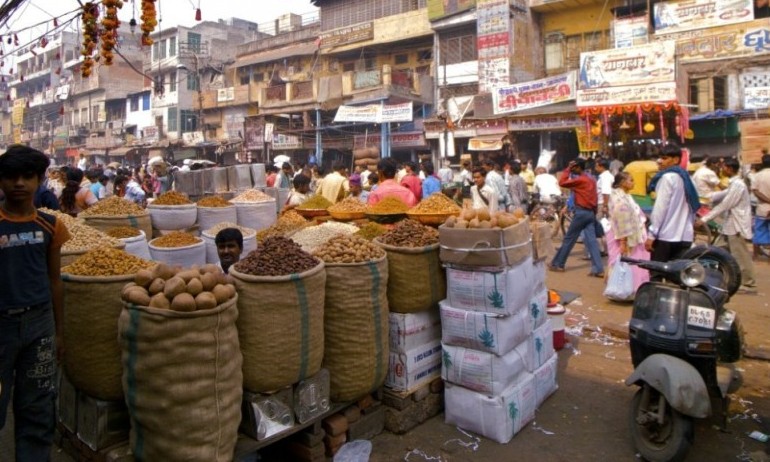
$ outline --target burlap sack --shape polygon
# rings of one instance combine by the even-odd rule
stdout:
[[[66,251],[62,250],[60,258],[60,267],[63,268],[75,262],[79,258],[86,254],[89,250]],[[122,240],[113,248],[120,249],[125,249],[126,245]]]
[[[128,226],[136,228],[144,232],[148,239],[152,238],[153,233],[151,221],[149,213],[146,212],[139,215],[123,215],[115,216],[101,215],[87,216],[83,217],[86,224],[104,232],[116,227]]]
[[[389,350],[389,315],[387,294],[388,276],[388,264],[386,256],[378,260],[359,264],[326,264],[327,271],[324,316],[324,366],[330,372],[330,394],[332,401],[341,402],[354,400],[378,388],[384,383],[388,370]]]
[[[237,297],[210,310],[183,312],[127,305],[120,315],[118,326],[122,357],[125,397],[131,421],[130,444],[136,462],[173,461],[227,462],[232,461],[241,417],[242,385],[242,361],[236,324],[238,314]]]
[[[324,352],[324,305],[326,274],[324,263],[320,264],[314,268],[302,273],[278,277],[251,276],[240,272],[231,267],[229,273],[234,278],[239,297],[238,305],[240,316],[237,323],[243,357],[244,388],[253,392],[267,392],[291,385],[315,374],[320,370]]]
[[[445,272],[439,260],[439,244],[418,248],[396,247],[384,244],[375,238],[374,242],[383,247],[387,253],[389,273],[388,284],[388,298],[390,311],[397,313],[412,313],[432,309],[438,306],[438,302],[446,298],[446,277]]]
[[[120,295],[123,286],[134,279],[134,275],[103,277],[90,277],[62,274],[64,293],[64,321],[63,325],[65,354],[63,364],[71,383],[79,390],[94,398],[110,401],[123,400],[121,353],[118,341],[118,319],[123,307]]]

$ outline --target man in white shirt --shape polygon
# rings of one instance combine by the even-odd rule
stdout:
[[[324,196],[328,200],[333,203],[336,203],[342,200],[346,195],[349,189],[347,179],[344,175],[345,169],[346,167],[340,163],[334,166],[334,171],[324,177],[322,182],[319,185],[316,194]]]
[[[497,194],[498,200],[502,207],[506,207],[510,202],[510,200],[503,176],[497,171],[498,166],[494,161],[487,159],[482,162],[482,166],[487,172],[485,179],[485,183],[488,184],[494,188]]]
[[[700,208],[696,190],[687,172],[679,166],[681,158],[681,148],[672,144],[663,147],[658,160],[659,172],[651,181],[649,188],[657,193],[650,220],[649,237],[644,247],[651,252],[651,260],[666,262],[676,258],[680,254],[691,247],[694,235],[694,226],[695,212]]]
[[[555,202],[557,198],[561,197],[562,193],[561,189],[558,183],[558,179],[553,175],[549,174],[545,167],[537,167],[535,171],[536,175],[533,185],[533,192],[539,195],[541,202],[549,204]]]
[[[614,178],[612,174],[609,170],[609,161],[604,158],[600,158],[596,163],[595,169],[598,174],[597,182],[598,204],[598,209],[600,218],[607,216],[608,211],[609,199],[612,189]]]
[[[483,208],[487,208],[490,214],[495,213],[498,208],[498,195],[494,187],[487,183],[486,182],[486,178],[489,174],[484,167],[477,167],[472,171],[474,186],[471,187],[471,191],[472,205],[474,209]]]
[[[750,198],[748,188],[744,180],[739,175],[740,166],[737,159],[729,158],[724,161],[723,172],[730,178],[728,187],[725,192],[713,196],[715,207],[695,223],[700,226],[721,214],[726,213],[726,219],[723,224],[722,233],[727,239],[729,252],[734,256],[741,270],[743,290],[748,291],[757,289],[753,262],[744,239],[752,240],[752,216]]]
[[[760,246],[770,245],[770,154],[765,153],[762,157],[762,168],[754,175],[754,179],[752,183],[752,191],[757,199],[753,228],[754,256],[760,256]]]
[[[720,163],[718,158],[709,157],[705,160],[692,176],[692,180],[698,192],[699,197],[703,203],[710,203],[712,195],[719,190],[720,180],[719,175]]]
[[[438,174],[439,179],[441,182],[442,186],[454,182],[454,173],[450,166],[450,161],[446,159],[442,161],[442,167],[439,169]]]

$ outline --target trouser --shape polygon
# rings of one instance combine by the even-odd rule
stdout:
[[[692,247],[692,242],[674,242],[655,240],[653,244],[653,249],[651,253],[651,261],[667,262],[675,259]]]
[[[752,256],[748,250],[746,243],[740,234],[734,235],[726,235],[728,244],[729,251],[736,260],[741,270],[742,284],[746,286],[752,287],[756,285],[754,266]]]
[[[604,271],[599,248],[597,243],[595,226],[596,222],[594,212],[590,210],[577,207],[574,215],[561,246],[551,262],[551,266],[564,268],[568,257],[574,246],[581,232],[585,231],[583,236],[585,245],[588,250],[591,261],[591,272],[597,274]]]
[[[53,311],[50,304],[45,304],[21,313],[0,313],[0,383],[3,387],[0,391],[0,431],[5,426],[7,410],[12,392],[13,396],[14,429],[16,458],[16,462],[44,462],[49,460],[54,436],[56,387],[55,326]]]

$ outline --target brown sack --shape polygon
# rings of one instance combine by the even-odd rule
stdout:
[[[136,462],[150,461],[228,462],[232,460],[238,435],[238,427],[241,419],[242,383],[242,361],[236,324],[238,313],[236,297],[210,310],[179,312],[127,304],[120,315],[118,327],[122,351],[123,385],[131,423],[130,444]]]
[[[269,392],[294,384],[315,374],[320,370],[324,352],[324,303],[326,276],[324,264],[320,263],[316,267],[302,273],[276,277],[256,276],[241,273],[231,267],[229,273],[235,280],[235,284],[240,297],[238,304],[240,315],[237,323],[243,357],[244,388],[256,393]]]
[[[84,216],[83,218],[86,224],[95,228],[103,232],[106,232],[113,228],[127,226],[135,228],[145,232],[148,240],[152,238],[153,232],[151,221],[150,214],[146,212],[140,215],[120,215],[116,216],[102,215]]]
[[[439,260],[439,244],[418,248],[396,247],[384,244],[375,238],[374,242],[384,248],[387,253],[389,273],[388,284],[388,291],[389,311],[397,313],[412,313],[438,307],[438,302],[446,298],[446,277],[444,269]]]
[[[388,264],[386,256],[378,260],[356,264],[327,264],[324,324],[325,347],[324,356],[324,366],[330,373],[330,394],[332,401],[341,402],[354,400],[380,387],[384,382],[388,371],[389,351],[389,315],[387,294],[388,276]]]
[[[68,377],[74,386],[94,398],[110,401],[123,400],[121,352],[118,340],[118,319],[123,309],[121,290],[129,282],[133,281],[134,275],[102,277],[91,277],[62,274],[64,294],[64,321],[63,325],[65,354],[63,364]]]

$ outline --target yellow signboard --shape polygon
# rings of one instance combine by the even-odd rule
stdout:
[[[591,133],[586,131],[584,127],[575,127],[576,134],[580,152],[589,152],[598,151],[600,148],[600,141],[599,137],[594,137]]]
[[[15,100],[13,104],[12,115],[12,123],[15,125],[22,125],[23,123],[24,111],[26,107],[26,102],[27,102],[26,98],[20,98]]]

